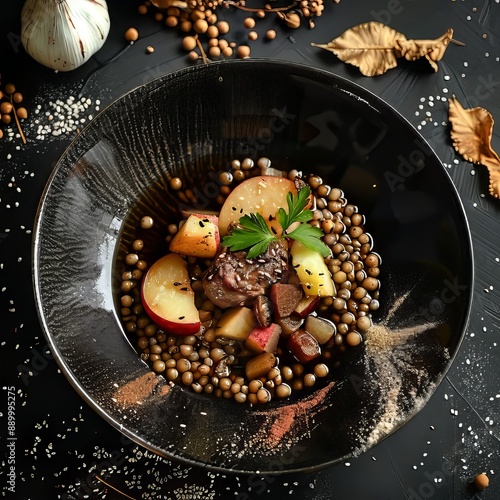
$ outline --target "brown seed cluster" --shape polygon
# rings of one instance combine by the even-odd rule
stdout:
[[[258,356],[248,352],[242,342],[217,336],[217,323],[223,312],[204,295],[202,279],[212,260],[187,257],[192,287],[202,326],[196,335],[176,336],[164,331],[150,319],[141,303],[140,283],[148,267],[145,256],[146,233],[154,226],[154,218],[148,215],[141,218],[136,236],[124,257],[121,285],[121,318],[126,332],[135,337],[135,343],[142,359],[148,362],[154,372],[163,375],[171,382],[188,387],[198,393],[212,394],[221,398],[231,398],[238,402],[256,404],[289,397],[292,392],[315,386],[318,380],[326,379],[339,364],[340,353],[349,347],[358,346],[363,340],[363,334],[372,326],[371,313],[378,309],[380,256],[372,250],[373,242],[369,234],[364,230],[365,218],[354,205],[348,203],[341,189],[329,187],[317,174],[304,177],[297,171],[284,172],[271,168],[268,158],[260,158],[256,163],[250,158],[232,161],[228,170],[217,173],[219,188],[216,203],[221,206],[234,187],[247,178],[257,175],[281,175],[308,183],[314,196],[314,218],[310,223],[322,229],[325,234],[324,241],[333,251],[326,261],[337,288],[336,297],[322,297],[315,314],[331,321],[335,326],[336,332],[328,343],[321,346],[321,355],[310,362],[300,364],[284,344],[279,344],[276,352]],[[169,180],[172,191],[183,203],[196,203],[195,195],[178,176]],[[165,229],[165,239],[168,244],[180,228],[178,223],[169,223]]]
[[[362,334],[372,326],[371,313],[379,308],[379,280],[381,257],[373,251],[373,243],[371,235],[364,230],[365,218],[358,210],[358,206],[348,203],[342,190],[328,186],[317,176],[311,176],[308,181],[316,196],[316,206],[313,223],[322,229],[325,234],[324,241],[332,249],[332,256],[325,259],[337,288],[337,297],[324,297],[318,309],[321,314],[329,314],[337,329],[335,341],[338,346],[348,345],[355,346],[361,343],[363,339]]]
[[[20,120],[26,119],[28,115],[27,109],[23,106],[19,105],[24,101],[24,96],[16,88],[14,84],[8,82],[0,91],[0,117],[2,124],[9,125],[15,122],[23,143],[27,143],[20,125]],[[4,131],[0,128],[0,140],[4,135]]]
[[[228,21],[220,19],[219,12],[223,9],[238,9],[249,13],[249,17],[244,19],[243,26],[247,31],[247,38],[250,43],[262,36],[257,29],[258,20],[270,15],[277,16],[289,29],[295,29],[305,24],[311,29],[315,26],[314,19],[322,15],[324,8],[323,0],[303,0],[299,3],[294,2],[287,6],[277,7],[267,3],[259,7],[248,7],[245,0],[191,0],[174,2],[167,2],[160,0],[146,0],[138,6],[138,13],[142,15],[152,12],[156,21],[160,22],[171,28],[176,28],[183,34],[182,47],[187,52],[189,61],[196,61],[201,58],[205,62],[211,59],[229,58],[233,56],[240,58],[250,58],[251,48],[248,44],[238,44],[230,39],[230,25]],[[135,28],[130,28],[125,35],[126,40],[132,43],[138,39],[139,35]],[[276,30],[269,30],[261,34],[268,40],[274,40],[277,36]]]

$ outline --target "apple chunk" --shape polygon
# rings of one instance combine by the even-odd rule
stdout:
[[[299,302],[294,312],[300,316],[301,318],[305,318],[311,314],[315,310],[319,303],[320,299],[318,296],[304,296]]]
[[[325,344],[335,335],[336,331],[336,327],[334,323],[326,319],[315,316],[308,316],[305,322],[304,329],[314,337],[321,345]]]
[[[222,207],[219,214],[219,229],[222,236],[226,235],[228,231],[228,226],[233,222],[237,222],[244,215],[251,213],[259,213],[277,233],[280,225],[270,219],[276,215],[278,209],[282,207],[287,210],[287,195],[289,192],[296,193],[297,191],[294,182],[286,178],[265,175],[248,178],[240,184],[229,194]]]
[[[141,288],[141,296],[143,307],[151,319],[161,328],[172,334],[181,335],[191,335],[198,332],[200,328],[199,312],[195,305],[195,296],[191,287],[187,264],[177,253],[170,253],[153,263],[144,277]]]
[[[225,310],[221,316],[216,326],[216,336],[239,341],[245,341],[252,331],[258,324],[257,320],[252,310],[246,307],[239,306],[231,308]]]
[[[170,251],[189,256],[204,258],[214,258],[217,252],[220,244],[220,237],[218,225],[218,217],[214,215],[202,214],[191,214],[180,228],[173,238],[169,246]]]
[[[273,323],[265,328],[261,326],[254,328],[248,337],[245,342],[245,347],[250,350],[256,353],[267,352],[275,353],[277,348],[281,332],[281,327],[277,324]]]
[[[295,240],[292,245],[290,252],[291,253],[293,266],[298,275],[304,291],[307,296],[318,296],[323,297],[336,295],[336,289],[329,270],[321,254],[308,248],[299,241]]]

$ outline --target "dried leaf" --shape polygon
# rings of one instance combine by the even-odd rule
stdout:
[[[396,49],[398,38],[406,39],[404,35],[389,27],[381,23],[375,22],[364,23],[347,30],[343,34],[326,44],[317,44],[313,43],[310,45],[331,51],[340,59],[359,68],[362,74],[366,76],[374,76],[382,74],[388,70],[397,66],[397,58],[401,56],[396,53]]]
[[[492,115],[486,109],[479,107],[469,109],[465,109],[455,97],[449,99],[449,119],[451,126],[450,134],[455,150],[464,157],[465,160],[476,164],[481,164],[487,167],[489,171],[489,193],[496,198],[500,198],[500,158],[496,152],[492,149],[491,144],[494,122]]]
[[[421,57],[425,57],[429,62],[436,73],[438,71],[438,67],[436,63],[441,60],[448,46],[452,40],[453,34],[453,30],[449,29],[446,33],[439,38],[434,40],[406,40],[400,44],[400,49],[402,56],[408,60],[413,61]]]
[[[388,26],[378,22],[367,22],[346,30],[343,34],[326,44],[318,44],[314,43],[310,45],[331,51],[340,59],[359,68],[362,74],[370,77],[380,75],[397,66],[398,59],[404,57],[412,62],[425,56],[435,71],[439,70],[436,62],[443,57],[447,47],[452,40],[453,30],[449,29],[446,33],[436,40],[411,40],[406,38],[404,34],[400,33]]]

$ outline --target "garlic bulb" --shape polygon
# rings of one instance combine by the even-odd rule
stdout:
[[[109,34],[110,22],[106,0],[26,0],[21,13],[21,35],[22,43],[27,53],[37,61],[47,67],[61,71],[70,71],[80,66],[89,60],[91,56],[101,48]]]

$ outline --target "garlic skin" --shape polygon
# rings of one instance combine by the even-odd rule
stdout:
[[[21,39],[26,52],[38,62],[47,67],[60,71],[70,71],[84,64],[102,47],[108,35],[110,27],[110,20],[106,0],[26,0],[21,13]]]

